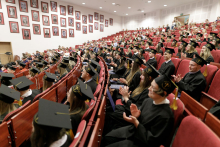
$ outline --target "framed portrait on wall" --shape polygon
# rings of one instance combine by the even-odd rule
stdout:
[[[68,17],[68,25],[74,27],[74,18]]]
[[[30,29],[22,29],[23,39],[26,40],[31,40],[31,36]]]
[[[64,6],[60,5],[60,15],[62,15],[66,16],[66,6]]]
[[[42,16],[43,25],[48,26],[50,26],[50,23],[49,16],[43,15]]]
[[[87,16],[86,15],[82,15],[82,22],[83,24],[87,24]]]
[[[93,23],[93,15],[90,14],[88,15],[89,19],[89,23]]]
[[[40,24],[33,24],[33,34],[40,35],[41,35],[41,31]]]
[[[60,21],[61,28],[62,27],[66,27],[66,18],[62,18],[61,16]]]
[[[57,26],[53,26],[52,28],[53,36],[59,36],[59,27]]]
[[[79,11],[75,11],[75,19],[77,20],[81,20],[81,12]]]
[[[0,9],[2,9],[1,0],[0,1]]]
[[[50,29],[51,28],[43,28],[44,36],[44,38],[51,38]]]
[[[100,15],[100,22],[103,23],[104,21],[104,15]]]
[[[58,15],[54,14],[51,14],[52,25],[53,24],[58,24]]]
[[[57,2],[52,1],[50,2],[51,6],[51,11],[53,12],[57,12]]]
[[[4,17],[2,12],[0,12],[0,25],[4,25]]]
[[[69,37],[74,37],[74,29],[69,29]]]
[[[81,30],[81,22],[76,22],[76,30]]]
[[[39,22],[40,21],[39,16],[39,11],[35,11],[33,10],[31,11],[32,15],[32,21],[36,21]]]
[[[25,26],[27,27],[31,26],[29,24],[29,16],[25,15],[20,15],[21,22],[21,26]]]
[[[95,12],[94,13],[94,20],[98,21],[99,19],[99,13]]]
[[[73,15],[73,6],[68,5],[68,15]]]
[[[17,18],[17,12],[16,7],[12,6],[8,6],[7,4],[7,10],[9,19],[10,18]]]
[[[89,33],[93,33],[93,25],[89,25]]]
[[[83,32],[83,34],[87,34],[87,26],[82,26]]]
[[[98,30],[98,24],[99,26],[98,22],[95,22],[94,25],[94,30]]]
[[[38,8],[39,7],[38,4],[38,0],[30,0],[30,3],[32,4],[30,4],[32,8]]]
[[[105,23],[105,27],[108,27],[108,20],[106,18]]]
[[[110,25],[111,26],[113,26],[113,18],[111,18],[109,19]]]
[[[41,8],[42,12],[47,13],[49,13],[48,3],[46,2],[41,1]]]
[[[100,32],[104,32],[104,25],[102,24],[100,24]]]
[[[19,0],[19,8],[21,12],[28,12],[28,8],[27,1]]]
[[[7,3],[11,3],[15,4],[15,0],[6,0]]]
[[[19,33],[19,29],[18,22],[10,21],[9,20],[10,32],[13,33]]]
[[[61,38],[67,38],[67,30],[65,29],[61,29]]]

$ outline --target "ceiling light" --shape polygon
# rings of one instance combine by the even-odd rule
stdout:
[[[115,5],[115,3],[112,3],[112,5]]]
[[[128,7],[128,9],[131,9],[131,7]]]
[[[116,12],[115,10],[114,12]]]
[[[143,12],[144,12],[144,10],[140,11]]]
[[[99,8],[102,9],[102,7]]]
[[[168,6],[166,5],[165,5],[163,6]]]
[[[151,1],[148,1],[148,3],[151,3]]]
[[[84,5],[85,5],[85,3],[81,3]]]
[[[127,13],[126,15],[128,15]]]

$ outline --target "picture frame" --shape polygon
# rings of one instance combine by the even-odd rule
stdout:
[[[29,27],[30,26],[29,21],[29,16],[25,15],[20,15],[21,25],[22,26]]]
[[[6,0],[7,3],[10,3],[15,4],[15,0]]]
[[[74,29],[69,29],[69,37],[74,37]]]
[[[57,26],[53,26],[52,28],[53,36],[59,36],[59,27]]]
[[[82,26],[83,34],[87,34],[87,26],[84,25]]]
[[[52,24],[58,24],[58,15],[54,14],[51,14],[51,18]]]
[[[93,33],[93,25],[89,25],[89,33]]]
[[[88,15],[89,23],[93,23],[93,15],[90,14]]]
[[[50,1],[51,9],[52,12],[57,12],[57,2],[53,1]]]
[[[49,13],[48,3],[46,2],[41,1],[41,11],[44,13]]]
[[[98,28],[99,25],[98,22],[94,22],[94,30],[98,30],[99,26]]]
[[[74,18],[68,17],[68,26],[74,27]]]
[[[50,22],[49,17],[50,16],[42,15],[42,21],[44,26],[50,26]]]
[[[17,18],[17,11],[15,6],[11,6],[7,5],[7,10],[9,19],[10,18]]]
[[[100,22],[103,23],[104,21],[104,15],[101,15],[100,13]]]
[[[19,0],[19,6],[20,12],[27,12],[28,14],[28,6],[27,1]]]
[[[32,17],[32,21],[35,21],[40,22],[39,13],[39,11],[31,10]]]
[[[61,29],[61,38],[67,38],[67,30],[65,29]]]
[[[73,15],[73,6],[68,5],[68,15]]]
[[[99,19],[99,13],[95,12],[94,13],[94,20],[98,21]]]
[[[51,28],[43,28],[44,38],[51,38],[50,29]]]
[[[105,27],[108,27],[108,21],[109,20],[105,19]]]
[[[22,29],[22,32],[23,40],[31,40],[31,36],[30,29]]]
[[[87,24],[87,16],[86,15],[82,15],[82,22],[83,24]]]
[[[33,24],[33,34],[37,35],[41,35],[41,31],[40,24]]]
[[[109,25],[112,26],[113,26],[113,18],[110,18],[109,21]]]
[[[19,29],[18,22],[10,21],[9,22],[10,32],[13,33],[19,33]]]
[[[2,9],[2,7],[1,0],[0,1],[0,9]]]
[[[75,19],[77,20],[81,20],[81,12],[79,11],[75,11]]]
[[[66,6],[60,5],[60,15],[62,15],[66,16]]]
[[[32,4],[30,4],[32,8],[39,8],[38,1],[39,0],[30,0],[30,3]]]
[[[100,24],[100,32],[104,32],[104,25],[102,24]]]
[[[76,30],[82,31],[81,30],[81,22],[76,22]]]
[[[4,25],[4,16],[2,12],[0,12],[0,25]]]
[[[62,27],[66,27],[66,18],[62,18],[61,16],[60,21],[60,26]]]

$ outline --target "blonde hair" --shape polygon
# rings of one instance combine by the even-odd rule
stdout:
[[[5,113],[9,113],[17,109],[12,102],[11,104],[5,102],[1,100],[0,101],[0,115],[4,114]]]
[[[204,47],[206,48],[205,51],[200,53],[200,57],[201,57],[205,60],[210,56],[212,56],[210,51],[205,45]]]
[[[43,72],[45,70],[43,68],[37,67],[35,67],[41,71],[39,72]]]
[[[141,72],[140,69],[140,65],[138,63],[134,62],[134,63],[131,70],[130,74],[127,76],[126,81],[128,82],[128,86],[129,86],[134,76],[137,72]]]
[[[63,75],[68,73],[66,69],[64,68],[58,67],[58,69],[60,72],[60,77]]]
[[[73,61],[71,60],[69,61],[70,69],[74,69],[72,68],[77,64]]]
[[[29,72],[31,76],[32,77],[33,77],[39,73],[35,73],[31,71],[29,71]]]
[[[191,45],[190,49],[185,51],[185,52],[189,53],[193,53],[198,51]]]
[[[53,82],[50,82],[46,80],[43,78],[43,91],[44,91],[49,88],[53,85]]]

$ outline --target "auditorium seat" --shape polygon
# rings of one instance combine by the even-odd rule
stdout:
[[[37,82],[36,78],[32,77],[28,79],[30,80],[34,83],[31,85],[30,84],[30,89],[33,89],[31,90],[36,89],[37,89]]]
[[[165,61],[163,56],[161,56],[160,62],[157,63],[157,70],[159,70],[161,66]]]
[[[172,57],[171,60],[173,63],[175,67],[175,69],[174,76],[176,74],[177,70],[179,67],[179,65],[181,61],[181,59]]]
[[[208,112],[206,116],[205,123],[213,132],[215,132],[218,137],[220,137],[220,120],[212,114],[209,112]]]
[[[25,70],[23,73],[24,76],[29,75],[29,70]]]
[[[193,116],[186,116],[188,117],[184,118],[180,125],[180,126],[175,137],[172,147],[219,147],[220,143],[220,141],[218,137],[202,122],[200,120]]]
[[[176,75],[180,74],[182,78],[183,77],[185,76],[185,74],[189,72],[189,64],[190,60],[187,60],[185,59],[181,61],[177,70]]]
[[[220,50],[212,50],[211,53],[214,59],[215,64],[216,63],[220,63]]]
[[[38,83],[38,89],[41,89],[43,86],[43,77],[45,74],[45,72],[41,72],[37,77]]]
[[[157,63],[159,63],[162,56],[160,54],[156,54],[155,57],[157,61]]]
[[[65,79],[61,81],[61,84],[60,82],[56,89],[57,91],[57,95],[58,101],[57,99],[58,103],[61,103],[66,96],[67,90],[66,83],[66,79]]]
[[[0,133],[1,131],[0,136],[0,146],[3,147],[11,147],[12,146],[12,142],[11,137],[9,133],[8,126],[6,122],[2,122],[4,123],[0,124]]]
[[[220,63],[210,62],[210,64],[218,67],[219,70],[220,68]]]
[[[67,91],[69,91],[69,90],[73,85],[73,74],[71,74],[67,79]],[[74,84],[75,86],[75,83]]]
[[[23,72],[18,72],[20,73],[16,73],[16,78],[22,77],[23,76]]]
[[[56,87],[55,87],[49,91],[44,95],[40,98],[46,99],[52,101],[57,102],[57,96],[56,91]]]
[[[95,96],[94,98],[95,100],[92,99],[90,102],[89,108],[88,108],[82,117],[81,121],[82,120],[84,120],[88,121],[92,113],[96,103],[97,98]]]

